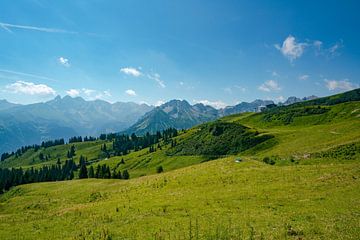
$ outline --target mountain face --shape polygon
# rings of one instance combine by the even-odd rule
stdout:
[[[212,107],[201,104],[190,105],[187,101],[172,100],[160,106],[155,108],[143,117],[131,127],[123,132],[128,133],[135,133],[139,135],[144,134],[148,132],[152,133],[163,130],[170,127],[180,129],[185,129],[190,128],[198,124],[210,121],[220,117],[243,112],[254,112],[258,111],[259,107],[275,103],[272,101],[256,100],[250,103],[243,102],[235,106],[231,106],[218,110]]]
[[[259,111],[259,108],[270,104],[274,104],[274,102],[270,100],[260,100],[258,99],[250,103],[246,102],[243,102],[234,106],[229,106],[219,110],[220,116],[225,116],[229,115],[234,114],[245,112],[255,112]]]
[[[2,100],[0,100],[0,111],[3,110],[4,110],[14,107],[19,106],[19,104],[17,104],[11,103],[4,99]]]
[[[280,103],[279,105],[285,105],[285,106],[300,102],[311,100],[317,99],[319,97],[313,95],[306,97],[302,98],[298,98],[294,96],[289,97],[284,103]]]
[[[183,100],[171,100],[147,113],[135,124],[125,131],[127,133],[135,133],[139,135],[149,132],[153,133],[159,131],[172,127],[172,128],[183,129],[189,128],[197,124],[213,120],[218,118],[218,111],[214,108],[200,104],[190,105],[187,101]]]
[[[8,151],[12,151],[23,145],[38,144],[43,140],[59,138],[66,138],[77,135],[86,135],[97,136],[101,133],[118,132],[128,128],[147,112],[153,109],[153,107],[143,104],[117,102],[113,104],[100,100],[90,101],[86,101],[80,97],[74,98],[67,96],[63,98],[59,96],[52,100],[44,103],[39,103],[27,105],[10,105],[4,102],[0,102],[0,152]]]

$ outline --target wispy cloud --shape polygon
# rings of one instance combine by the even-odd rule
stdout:
[[[282,90],[281,89],[281,88],[276,81],[272,80],[269,80],[265,82],[258,87],[259,90],[267,92],[276,91]]]
[[[0,27],[9,32],[12,32],[12,29],[19,29],[37,31],[51,33],[57,33],[72,34],[76,34],[79,32],[70,31],[62,29],[53,28],[49,28],[34,26],[24,25],[20,25],[8,23],[0,22]]]
[[[348,79],[340,80],[332,80],[324,79],[326,88],[330,91],[334,91],[339,90],[348,91],[359,87],[359,84],[355,84],[350,82]]]
[[[137,95],[135,91],[131,89],[129,89],[125,91],[126,94],[130,96],[136,96]]]
[[[132,67],[123,67],[125,68],[121,68],[120,71],[121,72],[127,75],[130,75],[135,77],[139,77],[139,76],[143,75],[140,70],[137,69]]]
[[[309,77],[309,75],[303,74],[305,75],[301,75],[297,78],[300,80],[304,81],[308,79]]]
[[[58,62],[62,65],[66,67],[70,67],[69,59],[62,57],[61,56],[58,60]]]
[[[12,93],[16,93],[31,95],[41,95],[45,96],[50,95],[55,95],[56,91],[50,87],[44,84],[36,84],[31,82],[21,81],[17,81],[14,83],[10,84],[5,87],[7,91],[11,92]]]
[[[163,80],[161,80],[161,76],[157,73],[152,73],[147,75],[148,78],[156,81],[159,86],[159,87],[163,88],[167,87],[166,86]]]
[[[48,77],[39,75],[38,75],[27,73],[15,71],[4,69],[0,69],[0,72],[12,75],[21,76],[22,76],[38,79],[53,81],[58,82],[58,80]]]

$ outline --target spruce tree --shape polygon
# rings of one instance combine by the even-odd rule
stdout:
[[[88,176],[90,178],[94,178],[95,176],[94,170],[93,166],[90,166]]]
[[[81,166],[79,172],[79,179],[89,178],[88,177],[87,169],[85,164],[84,164],[82,165]]]
[[[127,170],[125,169],[122,174],[123,179],[129,179],[130,177],[130,176]]]

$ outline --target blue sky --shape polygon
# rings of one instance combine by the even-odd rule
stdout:
[[[172,99],[187,99],[190,103],[203,102],[218,107],[235,104],[242,101],[250,101],[260,98],[278,101],[294,95],[300,97],[311,95],[325,96],[359,87],[360,81],[360,18],[358,1],[250,1],[226,0],[222,1],[206,0],[154,0],[150,1],[128,0],[115,1],[87,0],[67,0],[57,1],[35,0],[1,0],[0,5],[0,99],[5,98],[12,102],[29,103],[48,100],[58,95],[82,96],[86,99],[103,99],[111,102],[120,101],[130,101],[157,104]]]

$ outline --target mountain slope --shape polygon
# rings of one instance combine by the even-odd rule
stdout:
[[[209,106],[205,106],[202,104],[190,105],[187,101],[183,100],[172,100],[160,106],[155,108],[151,111],[146,114],[136,123],[125,131],[128,133],[144,134],[147,132],[155,133],[154,132],[163,130],[170,127],[178,129],[186,129],[198,124],[216,119],[218,116],[217,110]]]

